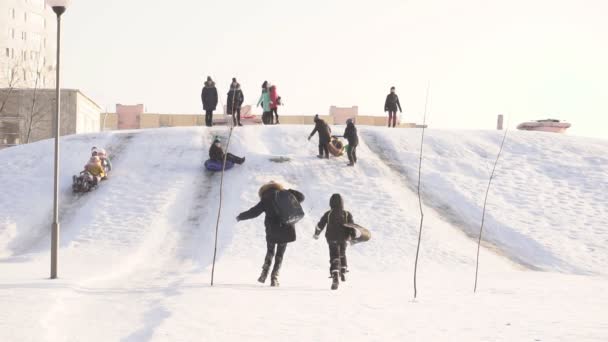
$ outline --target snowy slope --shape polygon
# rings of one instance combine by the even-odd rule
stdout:
[[[305,141],[310,127],[284,126],[235,129],[230,152],[247,157],[247,162],[227,172],[214,287],[209,287],[220,176],[201,170],[212,136],[227,136],[226,128],[192,128],[151,130],[68,137],[62,141],[62,228],[60,280],[44,280],[48,272],[48,234],[52,195],[52,142],[48,141],[1,151],[0,198],[0,304],[11,309],[0,311],[0,341],[234,341],[318,341],[347,339],[367,341],[418,340],[527,340],[607,340],[608,326],[604,321],[608,299],[605,263],[607,256],[607,161],[600,152],[608,150],[608,142],[558,136],[515,133],[507,143],[505,158],[490,199],[487,242],[482,254],[479,294],[472,295],[476,233],[488,170],[502,137],[496,132],[430,132],[423,166],[425,225],[419,271],[419,300],[412,302],[412,273],[419,219],[417,198],[413,188],[420,131],[361,128],[360,162],[356,168],[346,168],[346,159],[317,160],[315,143]],[[265,252],[263,218],[237,223],[233,217],[257,203],[258,186],[272,179],[304,192],[306,217],[298,225],[298,241],[288,246],[278,290],[255,283]],[[327,208],[330,194],[340,192],[357,222],[373,230],[372,241],[349,249],[350,279],[336,292],[329,291],[327,243],[311,239],[316,223]],[[80,170],[92,145],[107,146],[115,156],[113,177],[94,192],[78,198],[69,192],[71,174]],[[589,275],[530,272],[534,269]],[[278,156],[289,158],[287,162],[271,161]],[[545,150],[564,151],[557,157]],[[584,294],[571,290],[585,288]]]

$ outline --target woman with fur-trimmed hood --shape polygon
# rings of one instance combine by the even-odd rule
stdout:
[[[203,106],[203,110],[205,111],[205,118],[206,126],[211,127],[213,120],[213,111],[215,111],[218,103],[218,93],[216,88],[215,83],[210,76],[208,76],[201,93],[201,98]]]
[[[255,218],[265,212],[265,218],[264,222],[266,232],[267,250],[261,274],[258,281],[264,284],[274,257],[274,265],[271,275],[271,286],[279,286],[278,278],[284,254],[288,243],[295,241],[296,237],[295,225],[291,224],[282,224],[274,209],[273,200],[276,193],[285,189],[281,184],[271,181],[260,188],[258,193],[260,198],[260,202],[250,209],[242,213],[237,216],[237,221],[241,221]],[[298,191],[292,189],[288,189],[296,198],[300,202],[304,201],[304,195]]]

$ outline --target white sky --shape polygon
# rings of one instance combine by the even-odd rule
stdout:
[[[236,76],[244,89],[246,103],[256,102],[264,79],[276,84],[286,104],[280,111],[291,114],[327,113],[330,105],[346,106],[359,105],[361,114],[382,114],[384,100],[390,86],[395,85],[405,111],[405,120],[421,122],[427,83],[431,82],[429,125],[435,128],[494,128],[497,114],[506,113],[511,126],[529,119],[556,118],[572,122],[571,134],[604,137],[608,118],[608,0],[411,0],[311,0],[303,1],[281,0],[181,0],[163,1],[141,0],[114,0],[94,1],[76,0],[64,17],[63,86],[80,89],[113,112],[115,103],[129,104],[144,103],[149,112],[174,113],[201,113],[200,89],[207,74],[213,77],[224,100],[231,78]]]

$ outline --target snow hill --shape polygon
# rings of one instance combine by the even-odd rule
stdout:
[[[202,166],[213,136],[228,137],[227,128],[184,128],[115,132],[62,138],[61,163],[61,234],[59,280],[48,280],[52,196],[53,142],[47,141],[0,150],[0,308],[0,341],[499,341],[608,341],[608,168],[608,141],[530,132],[510,132],[489,197],[477,295],[472,293],[475,268],[476,242],[487,181],[502,137],[501,131],[427,131],[422,168],[422,191],[425,219],[418,275],[418,299],[414,301],[412,277],[420,217],[416,189],[421,131],[360,127],[359,165],[346,168],[346,157],[318,160],[316,140],[305,140],[312,127],[298,126],[247,127],[234,129],[229,152],[247,157],[246,163],[226,172],[214,288],[209,287],[220,175],[206,172]],[[272,179],[304,192],[306,217],[297,225],[298,240],[288,246],[278,289],[256,283],[265,252],[263,218],[237,223],[236,215],[256,204],[258,187]],[[328,207],[329,196],[341,192],[356,222],[373,230],[373,240],[347,249],[351,272],[338,291],[329,291],[327,243],[311,239],[316,223]],[[92,146],[106,147],[114,163],[114,173],[96,191],[80,196],[71,193],[71,176],[81,170]]]

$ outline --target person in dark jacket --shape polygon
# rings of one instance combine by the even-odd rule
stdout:
[[[348,166],[353,166],[357,163],[356,149],[358,145],[358,139],[357,130],[352,119],[347,119],[347,125],[344,132],[343,137],[348,140],[347,153],[349,160]]]
[[[257,217],[265,212],[265,219],[264,221],[266,234],[267,250],[262,269],[258,282],[263,283],[265,282],[274,257],[274,265],[271,275],[271,286],[279,286],[278,278],[280,270],[287,244],[296,240],[296,236],[295,225],[281,223],[274,209],[273,199],[277,192],[285,190],[281,184],[271,181],[260,188],[258,193],[260,198],[260,202],[250,209],[242,213],[237,216],[237,221],[247,220]],[[292,193],[299,202],[304,202],[304,195],[296,190],[289,189],[288,191]]]
[[[206,81],[202,90],[201,97],[205,114],[205,118],[206,126],[211,127],[213,123],[213,111],[215,111],[218,103],[218,95],[217,90],[215,86],[215,82],[208,76]]]
[[[242,104],[244,101],[244,96],[239,84],[234,77],[231,84],[230,89],[227,95],[227,113],[233,116],[233,122],[234,126],[243,126],[240,122],[241,108]]]
[[[345,253],[348,240],[354,237],[354,231],[343,226],[346,223],[353,223],[353,218],[351,213],[344,210],[343,200],[340,194],[333,194],[330,199],[330,206],[331,210],[326,212],[318,223],[313,238],[318,239],[321,232],[327,227],[325,236],[329,246],[330,262],[330,272],[332,279],[332,291],[338,288],[339,281],[346,281],[345,273],[347,272],[347,261]]]
[[[209,150],[209,156],[210,160],[218,161],[219,162],[223,162],[226,155],[226,160],[238,164],[243,164],[245,161],[245,157],[238,157],[230,153],[228,153],[225,155],[223,149],[222,149],[220,140],[216,138],[211,146]]]
[[[396,125],[397,117],[397,109],[399,109],[399,112],[402,113],[402,109],[397,95],[395,92],[395,88],[394,86],[390,88],[390,93],[387,95],[385,103],[385,112],[389,113],[388,127],[391,128],[391,119],[392,121],[392,125],[393,129]]]
[[[318,132],[319,136],[319,153],[318,158],[324,158],[329,159],[329,144],[331,140],[331,129],[327,123],[319,117],[318,113],[314,118],[315,127],[307,139],[310,140],[314,134]]]

